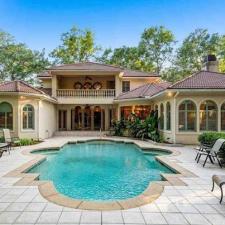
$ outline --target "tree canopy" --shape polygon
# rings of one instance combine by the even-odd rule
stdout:
[[[141,36],[141,40],[139,44],[139,48],[141,53],[142,59],[154,65],[156,73],[161,74],[163,67],[166,62],[170,60],[173,49],[173,45],[175,44],[175,38],[172,32],[168,30],[165,27],[161,26],[159,27],[151,27],[147,29],[145,29]]]
[[[3,31],[0,31],[0,80],[24,80],[33,84],[36,80],[36,74],[42,71],[49,65],[49,61],[45,58],[45,54],[44,50],[40,51],[34,51],[28,48],[25,44],[21,43],[16,43],[13,37],[9,34]]]
[[[102,49],[96,44],[93,32],[87,29],[82,30],[74,26],[68,32],[61,34],[61,44],[53,50],[49,55],[52,64],[64,64],[87,61],[91,60],[107,64],[117,65],[125,68],[158,73],[165,79],[174,82],[202,69],[204,57],[210,54],[215,54],[219,61],[219,68],[221,72],[225,72],[225,35],[220,35],[217,33],[211,33],[206,29],[197,29],[190,33],[181,43],[177,43],[175,36],[170,30],[162,26],[154,26],[145,29],[141,35],[139,41],[136,46],[124,46],[114,49],[110,48]],[[17,43],[12,35],[0,30],[0,80],[10,80],[21,79],[33,83],[35,79],[35,75],[43,70],[51,64],[45,56],[45,50],[37,51],[29,49],[24,43]]]
[[[53,50],[50,55],[53,58],[55,63],[66,64],[77,62],[81,62],[89,60],[99,49],[95,44],[94,40],[94,36],[91,30],[81,30],[74,26],[74,27],[71,28],[69,32],[63,33],[61,36],[61,40],[62,44]]]

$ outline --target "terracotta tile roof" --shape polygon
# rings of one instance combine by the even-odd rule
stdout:
[[[38,73],[38,77],[51,77],[51,75],[47,72],[49,71],[45,71],[43,72],[39,74]]]
[[[143,98],[148,97],[146,96],[150,97],[161,92],[162,91],[168,88],[171,84],[168,82],[163,81],[165,82],[155,83],[149,83],[132,90],[131,91],[120,94],[117,99],[119,100],[126,99]]]
[[[44,94],[44,92],[38,89],[33,87],[25,82],[20,80],[15,80],[17,81],[12,81],[4,82],[0,84],[0,92],[19,92],[35,94]]]
[[[50,96],[52,96],[52,88],[46,88],[40,87],[39,90],[40,90],[46,94]]]
[[[220,73],[207,71],[200,71],[182,80],[177,82],[168,88],[171,89],[225,89],[225,75],[224,73]]]
[[[67,70],[86,71],[96,71],[114,72],[124,72],[124,77],[159,77],[159,75],[152,73],[139,71],[126,69],[118,66],[104,64],[100,63],[88,62],[81,62],[83,63],[65,64],[66,65],[53,66],[49,68],[48,69],[48,70],[44,72],[39,74],[38,77],[51,77],[50,73],[47,71],[62,70]]]
[[[63,65],[55,66],[50,67],[48,70],[79,70],[84,71],[82,70],[91,71],[114,71],[119,72],[123,69],[119,68],[121,67],[110,65],[100,63],[88,62],[80,62],[82,63],[67,64]]]
[[[124,73],[123,77],[159,77],[159,75],[155,73],[145,72],[141,71],[133,70],[124,69]]]

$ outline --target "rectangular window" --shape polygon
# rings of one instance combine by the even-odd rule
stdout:
[[[123,81],[122,84],[122,92],[126,92],[130,91],[130,81]]]

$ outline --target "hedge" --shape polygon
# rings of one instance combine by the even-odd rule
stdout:
[[[206,132],[202,133],[200,136],[199,134],[198,140],[200,143],[205,144],[213,145],[217,139],[222,138],[224,138],[225,140],[225,132]]]

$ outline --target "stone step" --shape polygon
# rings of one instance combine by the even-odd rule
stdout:
[[[56,131],[54,134],[54,136],[70,136],[85,137],[99,137],[104,136],[109,133],[107,132],[109,131],[101,131],[103,132],[97,131]]]

